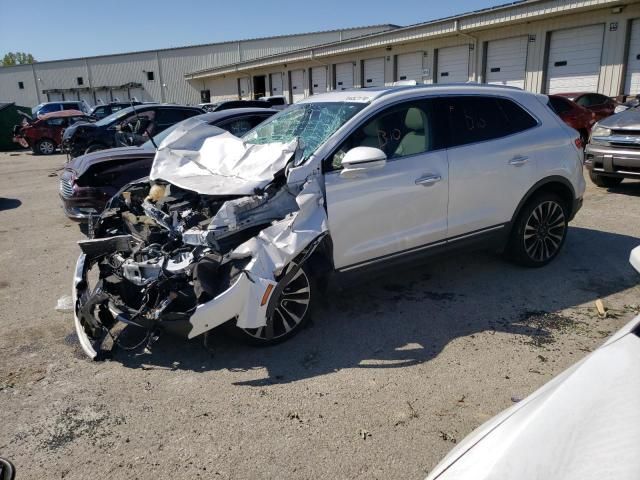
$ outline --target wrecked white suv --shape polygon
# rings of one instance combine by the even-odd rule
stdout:
[[[240,139],[220,131],[200,143],[192,141],[192,132],[177,129],[160,146],[149,178],[129,185],[111,200],[103,214],[94,222],[92,239],[79,242],[82,252],[77,264],[74,282],[75,325],[83,349],[91,358],[98,358],[106,343],[118,343],[118,331],[126,324],[145,329],[149,343],[165,330],[192,338],[224,325],[256,344],[276,343],[296,334],[304,324],[329,275],[361,271],[487,240],[494,249],[504,248],[518,264],[535,267],[545,265],[557,255],[565,240],[568,223],[581,206],[584,187],[579,134],[565,125],[548,107],[546,97],[511,88],[469,85],[369,89],[327,93],[300,102],[269,119]]]

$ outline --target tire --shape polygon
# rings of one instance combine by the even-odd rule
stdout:
[[[244,342],[256,346],[265,346],[274,345],[286,341],[301,331],[309,321],[318,299],[319,290],[315,279],[306,262],[284,288],[280,294],[276,308],[271,317],[267,319],[267,326],[256,329],[244,329],[231,325],[231,334]],[[293,261],[286,268],[281,277],[285,276],[296,265]],[[270,328],[274,329],[270,337],[269,333]],[[288,299],[282,298],[288,295]]]
[[[565,201],[560,197],[552,193],[540,193],[529,200],[522,209],[513,227],[507,251],[511,259],[516,263],[523,266],[536,268],[544,266],[553,260],[561,250],[566,238],[568,227],[568,208]]]
[[[34,153],[41,155],[50,155],[54,153],[56,148],[55,143],[51,140],[47,138],[44,138],[37,141],[34,146]]]
[[[92,144],[85,150],[84,154],[88,154],[90,153],[99,151],[107,149],[107,147],[101,144]]]
[[[618,186],[624,179],[620,177],[612,177],[597,175],[590,171],[589,176],[592,182],[599,187],[604,188],[610,188]]]

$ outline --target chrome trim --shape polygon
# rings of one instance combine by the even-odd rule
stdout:
[[[494,231],[504,228],[506,224],[503,224],[489,227],[483,229],[447,239],[426,245],[421,246],[399,252],[393,253],[345,267],[337,269],[338,272],[345,272],[353,270],[376,263],[382,262],[391,259],[412,253],[415,253],[435,247],[455,242],[456,241],[472,237],[477,235]]]

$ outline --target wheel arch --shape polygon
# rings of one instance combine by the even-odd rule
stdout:
[[[524,196],[519,203],[511,219],[511,225],[513,226],[522,209],[533,196],[542,192],[549,192],[559,195],[566,203],[568,210],[568,217],[571,221],[575,213],[574,208],[575,198],[575,190],[570,182],[567,178],[560,176],[551,176],[543,179],[534,184]]]

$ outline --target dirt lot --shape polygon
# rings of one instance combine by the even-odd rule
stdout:
[[[110,362],[94,363],[83,358],[74,336],[71,314],[54,311],[57,299],[70,293],[72,272],[78,251],[75,241],[83,237],[76,224],[66,220],[58,203],[56,171],[64,161],[62,156],[40,157],[0,153],[0,380],[0,455],[15,461],[20,479],[34,478],[223,478],[421,479],[458,440],[512,402],[512,397],[523,397],[604,342],[605,338],[639,312],[640,278],[627,263],[630,250],[640,243],[640,183],[626,182],[613,192],[589,187],[584,207],[573,223],[564,252],[551,266],[537,270],[518,269],[490,253],[456,255],[411,272],[397,273],[330,298],[326,307],[315,315],[314,324],[288,343],[268,349],[255,349],[221,336],[214,338],[209,352],[199,340],[188,342],[163,336],[150,355],[119,352]],[[607,319],[600,319],[593,306],[600,297],[610,311]]]

